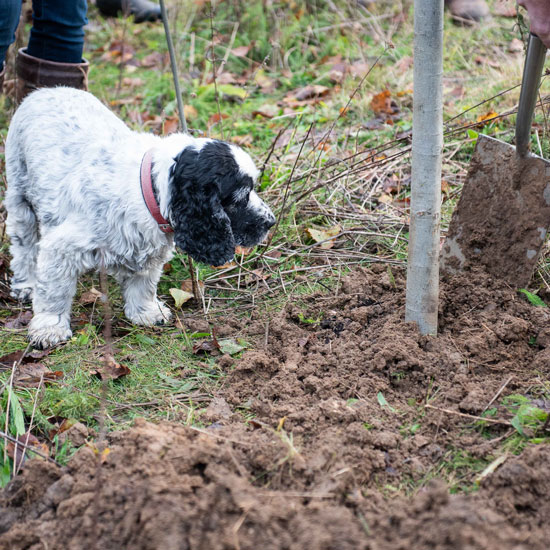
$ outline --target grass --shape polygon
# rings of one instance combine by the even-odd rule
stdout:
[[[73,339],[47,356],[49,369],[63,372],[63,378],[43,388],[13,389],[27,422],[36,403],[32,430],[45,436],[64,419],[77,420],[97,429],[98,411],[104,400],[106,429],[121,429],[137,416],[191,423],[200,422],[200,412],[224,377],[214,357],[193,353],[193,343],[208,338],[226,308],[245,319],[255,309],[266,315],[304,293],[332,288],[353,265],[384,262],[391,266],[405,263],[408,234],[408,203],[410,195],[410,133],[412,125],[412,3],[376,2],[364,7],[355,2],[279,0],[269,9],[260,1],[234,0],[215,4],[212,15],[208,2],[168,2],[190,131],[198,135],[224,138],[244,145],[264,172],[259,186],[266,201],[272,205],[281,221],[268,249],[261,247],[221,271],[195,265],[195,276],[204,283],[202,304],[186,304],[175,313],[185,321],[177,327],[143,330],[124,321],[118,288],[109,283],[114,318],[114,346],[116,360],[130,368],[131,375],[104,384],[91,373],[101,364],[104,343],[104,313],[97,304],[80,305],[77,297],[99,283],[92,275],[80,281],[74,311],[76,327]],[[510,113],[517,102],[517,90],[501,93],[520,81],[522,54],[509,52],[510,42],[520,36],[515,19],[499,17],[474,28],[458,27],[445,20],[444,111],[447,131],[443,160],[444,196],[442,211],[444,228],[456,202],[478,131],[512,140],[514,119],[510,114],[484,125],[476,121],[489,112]],[[131,20],[101,18],[91,4],[85,54],[91,63],[89,90],[113,108],[133,129],[163,133],[178,115],[162,24],[135,25]],[[175,256],[159,285],[160,296],[175,309],[169,288],[178,288],[190,277],[185,257]],[[0,356],[26,347],[25,331],[1,328]],[[325,230],[339,225],[342,229],[328,249],[319,248],[308,229]],[[394,113],[375,113],[370,103],[374,96],[386,90],[390,93]],[[0,113],[0,135],[5,138],[13,106],[8,96]],[[536,116],[542,152],[548,156],[550,148],[542,111]],[[541,260],[538,284],[550,290],[550,258]],[[65,461],[72,451],[53,436],[52,452],[58,461]],[[0,320],[15,317],[21,310],[15,303],[5,301],[0,308]],[[11,373],[7,368],[0,375],[5,402]],[[7,265],[7,238],[1,239],[0,258]],[[200,318],[202,331],[187,328],[186,321]],[[0,442],[0,463],[8,473],[13,465],[4,459]],[[6,291],[8,271],[3,270],[0,291]],[[13,417],[8,425],[11,434],[16,435]],[[304,93],[305,86],[317,86],[316,92]],[[317,323],[319,319],[304,317],[303,323]],[[454,471],[465,469],[454,460]],[[213,74],[220,94],[216,97]]]

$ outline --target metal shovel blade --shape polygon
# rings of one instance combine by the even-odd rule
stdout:
[[[447,238],[442,249],[441,268],[452,273],[476,265],[483,265],[488,272],[517,288],[527,285],[534,270],[550,224],[550,162],[533,155],[522,157],[517,154],[515,147],[485,135],[479,135],[461,197],[452,218]]]

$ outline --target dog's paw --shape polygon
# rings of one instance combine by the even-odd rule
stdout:
[[[145,326],[164,325],[169,323],[172,317],[171,311],[162,302],[158,301],[143,306],[136,310],[125,309],[125,315],[132,323]]]
[[[28,334],[28,339],[33,347],[43,349],[55,346],[70,339],[72,335],[68,322],[64,321],[59,315],[45,314],[39,314],[34,316],[29,325]]]
[[[23,303],[27,303],[32,302],[33,293],[34,289],[32,287],[16,288],[12,288],[10,294],[11,297]]]

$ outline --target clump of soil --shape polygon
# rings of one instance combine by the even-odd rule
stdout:
[[[546,521],[550,514],[549,446],[529,445],[520,456],[509,456],[495,472],[484,477],[477,492],[460,493],[475,486],[470,469],[461,472],[456,457],[485,464],[500,455],[502,440],[512,433],[511,414],[502,404],[503,397],[512,393],[528,395],[550,369],[549,313],[531,305],[506,286],[476,272],[442,281],[439,338],[421,336],[413,325],[404,322],[404,273],[379,268],[358,271],[344,280],[336,295],[316,295],[289,306],[269,323],[265,346],[265,323],[258,347],[235,362],[222,357],[219,364],[228,371],[224,387],[203,414],[204,430],[168,424],[153,425],[140,421],[130,430],[109,435],[103,463],[89,446],[82,448],[64,470],[35,459],[0,497],[0,547],[19,549],[58,548],[207,549],[394,550],[415,548],[501,550],[543,550],[550,531]],[[480,428],[474,419],[490,406],[497,409],[493,418],[503,421]],[[242,330],[254,333],[253,325]]]

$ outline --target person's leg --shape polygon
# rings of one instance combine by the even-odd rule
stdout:
[[[2,89],[4,74],[4,65],[6,53],[9,47],[15,40],[15,32],[17,28],[20,16],[21,8],[21,0],[0,0],[0,93]]]
[[[6,53],[9,47],[15,40],[15,32],[17,28],[21,11],[21,0],[0,0],[0,67],[3,66],[5,59]]]
[[[33,26],[30,32],[27,54],[42,59],[65,63],[81,63],[84,41],[84,27],[87,23],[87,0],[33,0]]]
[[[33,26],[31,30],[28,48],[19,49],[16,66],[17,79],[16,94],[17,103],[21,101],[27,94],[38,88],[62,85],[87,90],[88,62],[82,58],[84,39],[84,26],[87,22],[87,0],[33,0]]]

